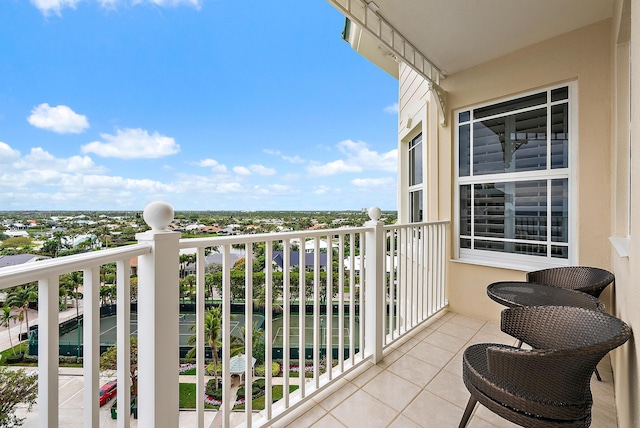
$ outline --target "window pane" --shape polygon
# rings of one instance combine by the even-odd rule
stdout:
[[[474,109],[473,113],[474,119],[477,119],[495,115],[502,114],[521,109],[547,103],[547,92],[542,92],[540,93],[492,105],[485,107]]]
[[[459,112],[459,122],[466,122],[470,120],[470,113],[469,111]]]
[[[568,179],[556,179],[551,182],[551,234],[551,241],[568,243]]]
[[[562,87],[564,88],[559,88],[551,91],[551,100],[552,102],[561,100],[568,99],[568,87]]]
[[[568,247],[564,246],[552,246],[551,249],[551,256],[555,258],[561,258],[568,259]]]
[[[460,235],[467,236],[471,236],[471,185],[461,185],[460,188]]]
[[[541,256],[547,256],[547,249],[546,245],[535,244],[531,243],[517,243],[515,246],[515,253],[518,254],[532,255]]]
[[[470,176],[470,125],[466,124],[459,127],[459,176]]]
[[[410,192],[410,222],[423,222],[422,200],[423,202],[423,190],[416,191]]]
[[[546,241],[546,217],[547,193],[545,180],[478,184],[474,185],[474,220],[475,236],[512,239]],[[513,243],[506,243],[505,252],[516,252]]]
[[[505,251],[505,243],[500,241],[485,241],[476,239],[474,242],[474,249],[485,250],[503,252]]]
[[[471,240],[467,238],[460,238],[460,248],[469,249],[471,248]]]
[[[568,168],[568,104],[559,104],[561,105],[552,106],[551,111],[551,168]]]
[[[473,151],[474,175],[515,172],[546,169],[546,109],[537,109],[535,110],[504,117],[496,118],[474,123]]]
[[[409,151],[409,185],[411,186],[422,183],[422,135],[420,134],[410,142]]]

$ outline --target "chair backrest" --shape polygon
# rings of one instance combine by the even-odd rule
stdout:
[[[527,282],[533,282],[556,287],[571,289],[584,292],[598,298],[604,289],[615,280],[614,274],[601,268],[584,266],[567,266],[540,270],[527,273]]]
[[[505,309],[502,313],[501,327],[503,331],[531,345],[535,349],[523,350],[489,349],[490,365],[493,373],[499,376],[510,377],[527,390],[548,398],[565,402],[591,403],[590,379],[598,363],[608,352],[625,343],[631,337],[631,329],[625,322],[611,315],[598,311],[574,307],[548,306],[524,307]]]

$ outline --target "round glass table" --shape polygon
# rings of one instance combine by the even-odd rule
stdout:
[[[604,304],[598,299],[585,293],[577,291],[556,287],[522,281],[508,281],[504,282],[497,282],[490,284],[487,288],[487,294],[493,300],[507,307],[534,306],[571,306],[604,311]]]

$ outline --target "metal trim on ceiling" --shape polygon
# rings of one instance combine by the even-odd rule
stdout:
[[[446,92],[439,84],[441,78],[445,78],[446,74],[441,70],[413,45],[394,27],[380,15],[378,6],[372,1],[367,2],[363,0],[327,0],[349,19],[360,27],[398,58],[427,80],[431,94],[435,96],[440,114],[440,122],[442,126],[446,126]]]

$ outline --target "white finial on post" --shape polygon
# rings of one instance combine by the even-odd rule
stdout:
[[[371,207],[368,211],[368,214],[371,220],[375,221],[379,221],[380,217],[381,218],[382,213],[381,208],[373,206],[375,207]]]
[[[146,223],[155,231],[160,231],[167,230],[168,225],[173,221],[174,215],[174,210],[171,205],[163,201],[155,201],[146,206],[143,213],[143,217]]]

